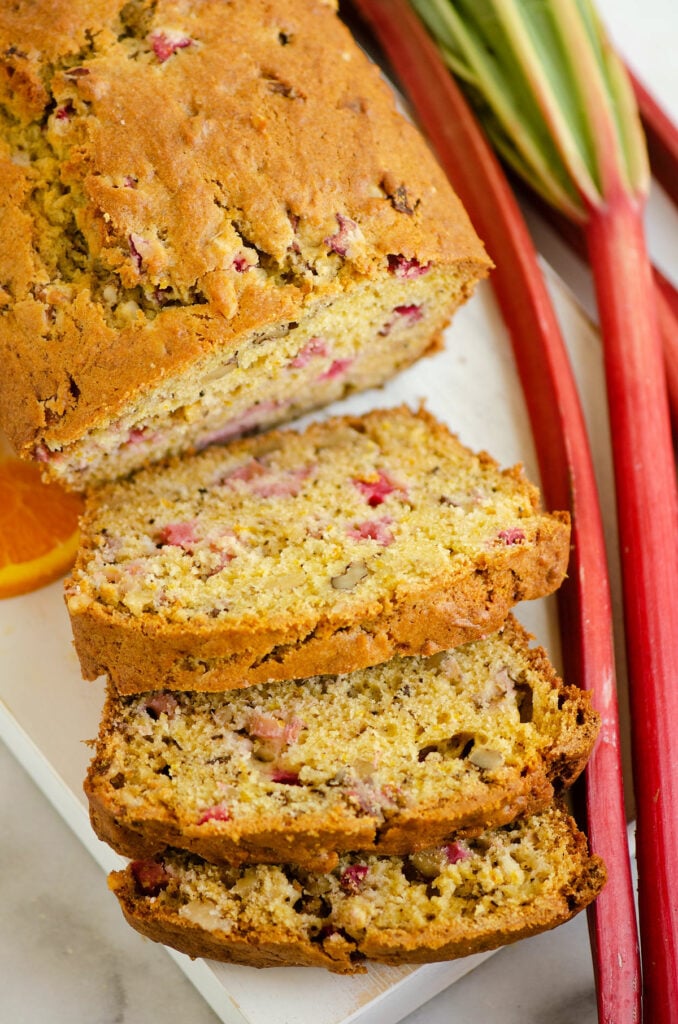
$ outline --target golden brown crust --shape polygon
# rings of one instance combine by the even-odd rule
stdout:
[[[351,946],[343,959],[335,961],[325,954],[321,946],[310,942],[300,942],[297,935],[286,934],[281,930],[271,930],[270,934],[259,931],[249,937],[231,935],[228,939],[228,949],[225,949],[223,933],[211,933],[194,924],[162,911],[155,912],[138,900],[133,880],[126,871],[112,872],[107,883],[119,900],[125,918],[134,929],[152,940],[175,948],[193,958],[205,958],[254,967],[277,967],[292,964],[299,966],[324,967],[338,973],[362,973],[365,969],[351,962],[348,954]]]
[[[301,944],[294,938],[287,939],[275,933],[253,936],[250,942],[242,938],[230,938],[226,950],[220,934],[213,935],[189,923],[185,923],[165,914],[151,915],[140,914],[132,904],[122,884],[113,875],[109,883],[112,890],[120,901],[125,918],[130,926],[147,938],[179,950],[194,959],[204,958],[258,968],[290,966],[323,967],[337,974],[365,973],[365,968],[361,964],[351,962],[349,957],[351,949],[349,943],[343,959],[333,959],[326,955],[321,947],[313,943]]]
[[[187,626],[157,621],[139,621],[97,604],[70,613],[74,639],[84,678],[93,679],[107,673],[120,693],[129,694],[164,687],[177,690],[221,691],[273,680],[304,678],[314,674],[342,674],[386,661],[397,655],[432,654],[484,637],[500,627],[515,603],[553,593],[563,580],[569,556],[569,520],[565,514],[555,514],[536,552],[519,551],[505,566],[495,571],[470,570],[464,578],[457,574],[417,593],[406,593],[384,606],[379,616],[367,622],[321,622],[307,635],[299,639],[281,631],[222,628],[219,624]]]
[[[480,807],[471,801],[463,808],[459,800],[447,801],[442,797],[437,806],[430,806],[419,812],[415,808],[401,813],[380,825],[373,817],[358,818],[348,815],[305,816],[300,821],[261,827],[257,832],[240,832],[237,837],[211,832],[205,826],[181,829],[168,813],[167,819],[139,820],[139,830],[128,827],[112,818],[106,795],[89,778],[85,784],[90,810],[90,820],[96,835],[119,853],[133,859],[145,859],[160,855],[170,846],[187,850],[213,863],[245,864],[250,863],[293,863],[314,871],[332,870],[340,853],[354,851],[384,855],[402,855],[435,846],[452,836],[469,837],[488,828],[510,823],[518,816],[542,811],[553,798],[553,786],[543,771],[533,771],[527,778],[502,787],[489,802]]]
[[[195,959],[200,957],[252,967],[306,966],[323,967],[337,974],[364,974],[365,968],[356,954],[371,961],[396,966],[406,964],[443,962],[498,948],[556,927],[568,921],[593,901],[604,885],[606,874],[601,858],[592,857],[584,875],[570,893],[564,894],[558,901],[531,905],[499,934],[466,933],[441,940],[440,936],[422,937],[422,946],[400,946],[402,936],[397,933],[373,936],[357,946],[345,940],[333,943],[330,957],[323,946],[313,943],[303,943],[274,934],[252,937],[251,942],[217,933],[212,934],[168,914],[144,914],[135,899],[131,885],[123,872],[113,873],[109,880],[110,887],[118,898],[128,924],[146,937],[185,953]]]
[[[388,273],[388,254],[451,268],[468,287],[490,264],[447,180],[414,128],[394,113],[392,96],[328,5],[308,0],[175,3],[171,0],[126,5],[124,0],[39,1],[17,8],[4,4],[0,14],[0,95],[23,130],[33,125],[46,147],[51,169],[40,171],[16,156],[16,137],[6,130],[0,145],[0,279],[7,311],[0,319],[0,356],[4,369],[0,418],[16,448],[29,455],[40,442],[59,447],[76,439],[93,426],[115,420],[139,392],[189,368],[198,357],[216,348],[227,351],[252,332],[303,318],[313,304],[349,290],[354,283]],[[108,280],[142,307],[127,323],[119,322],[107,307],[102,288]],[[340,257],[325,244],[341,227],[338,216],[358,225],[363,239]],[[269,269],[266,281],[232,271],[232,259],[244,245]],[[46,220],[33,201],[52,187],[66,194],[56,221],[45,200]],[[74,269],[58,250],[65,237],[76,255]],[[322,273],[308,273],[309,259],[321,259]]]
[[[472,927],[460,934],[440,933],[427,937],[430,944],[414,947],[410,942],[401,944],[403,936],[397,932],[391,935],[372,934],[359,945],[360,952],[369,960],[395,965],[414,963],[440,962],[497,948],[554,928],[570,919],[594,900],[604,885],[607,876],[603,862],[599,857],[591,856],[583,872],[570,889],[547,901],[537,901],[517,911],[513,920],[507,923],[501,934],[490,935]]]

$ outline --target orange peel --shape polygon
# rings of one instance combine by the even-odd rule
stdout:
[[[81,496],[66,492],[57,483],[43,483],[38,466],[10,457],[0,457],[0,599],[27,593],[54,581],[65,573],[74,561],[79,541],[78,519],[84,508]]]

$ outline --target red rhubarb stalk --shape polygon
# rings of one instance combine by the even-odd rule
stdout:
[[[670,409],[674,430],[678,434],[678,292],[672,284],[657,268],[653,266],[653,275],[655,287],[655,297],[663,350],[665,371]],[[588,252],[586,240],[580,226],[549,205],[536,193],[530,191],[530,200],[567,245],[584,260],[588,260]],[[678,177],[678,166],[675,175]]]
[[[678,127],[634,73],[629,72],[645,133],[653,176],[658,180],[674,204],[678,208]],[[660,327],[664,343],[664,354],[669,398],[675,429],[678,433],[678,294],[675,288],[656,268],[654,274],[657,291],[657,302]]]
[[[494,143],[511,165],[551,202],[581,224],[586,235],[602,330],[616,485],[629,674],[635,793],[638,810],[637,835],[644,1013],[652,1024],[675,1024],[678,993],[678,744],[668,728],[669,715],[678,704],[678,629],[674,618],[678,602],[678,499],[666,387],[653,285],[643,232],[643,208],[649,180],[648,159],[631,85],[622,63],[608,41],[591,0],[459,0],[411,0],[437,36],[450,67],[466,81]]]
[[[629,72],[633,88],[646,136],[652,172],[671,198],[674,204],[678,207],[678,128],[645,87],[633,73]]]
[[[646,136],[652,172],[678,208],[678,127],[634,74],[630,72],[631,80]],[[659,319],[663,338],[669,396],[675,425],[678,430],[678,291],[655,267],[654,271]]]
[[[602,718],[601,732],[585,774],[589,836],[592,849],[604,858],[608,868],[609,882],[589,911],[600,1020],[617,1024],[639,1020],[640,973],[634,903],[627,848],[609,585],[601,516],[585,425],[569,360],[527,228],[506,179],[461,94],[443,64],[437,50],[405,0],[358,0],[357,6],[372,27],[413,104],[447,174],[497,265],[491,280],[509,332],[531,420],[546,501],[551,507],[570,508],[573,520],[573,551],[568,580],[558,592],[566,675],[591,693]]]
[[[664,344],[664,358],[669,400],[675,433],[678,435],[678,290],[654,267],[653,274],[655,285],[655,294],[660,327]]]
[[[617,507],[621,544],[634,763],[633,768],[637,807],[637,852],[645,1018],[655,1024],[677,1020],[678,996],[678,750],[672,718],[678,703],[678,501],[657,323],[639,205],[621,193],[614,197],[609,208],[592,217],[587,232],[591,262],[596,268],[596,287],[604,346],[618,502]]]

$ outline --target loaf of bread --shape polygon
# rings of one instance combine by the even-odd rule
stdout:
[[[417,131],[396,110],[389,90],[328,4],[315,0],[194,0],[35,0],[30,4],[0,4],[0,423],[21,455],[42,461],[46,473],[76,490],[123,474],[161,456],[251,432],[383,381],[436,345],[453,312],[491,265],[456,198]]]
[[[185,852],[169,851],[162,859],[132,862],[126,870],[112,873],[109,882],[129,923],[142,934],[191,955],[260,967],[293,965],[322,966],[336,973],[357,973],[365,959],[391,964],[420,963],[446,960],[497,947],[561,924],[593,900],[605,882],[605,870],[599,858],[589,855],[585,838],[564,812],[552,806],[540,815],[529,817],[472,839],[445,844],[404,858],[346,855],[330,873],[314,873],[290,866],[260,865],[238,868],[212,865]]]
[[[501,472],[489,455],[474,455],[429,414],[402,407],[312,424],[305,432],[275,431],[143,470],[130,479],[104,486],[90,495],[81,528],[82,546],[65,590],[78,654],[86,679],[106,672],[122,694],[155,690],[224,690],[269,681],[348,672],[401,655],[431,654],[489,634],[502,625],[513,603],[553,592],[563,579],[569,554],[569,525],[567,513],[544,514],[538,507],[538,493],[517,468]]]
[[[490,638],[427,658],[399,659],[337,678],[322,677],[256,686],[225,695],[160,692],[123,697],[109,690],[95,753],[86,782],[93,826],[98,835],[127,857],[146,859],[174,845],[214,862],[292,862],[314,868],[335,866],[337,852],[360,850],[399,855],[435,845],[462,829],[480,830],[508,822],[521,814],[543,809],[584,767],[597,733],[598,717],[591,709],[587,693],[560,683],[542,650],[529,648],[529,637],[512,617],[501,632]]]

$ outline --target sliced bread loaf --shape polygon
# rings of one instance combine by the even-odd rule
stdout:
[[[595,738],[598,720],[585,693],[560,683],[542,650],[531,650],[522,628],[511,618],[503,630],[490,638],[430,657],[401,658],[344,676],[263,684],[225,695],[160,692],[122,697],[110,689],[95,753],[86,782],[93,825],[99,836],[128,857],[147,858],[170,846],[187,849],[213,862],[292,862],[332,868],[338,851],[361,850],[400,854],[435,845],[459,829],[481,830],[543,807],[582,770]]]
[[[428,414],[403,407],[312,424],[304,433],[273,432],[142,471],[128,480],[101,488],[90,496],[82,527],[82,547],[65,591],[77,649],[86,679],[108,672],[120,693],[161,689],[220,690],[323,673],[343,673],[388,660],[395,655],[431,654],[489,634],[503,623],[513,603],[553,592],[563,579],[569,555],[568,513],[546,514],[539,509],[538,493],[517,468],[501,472],[490,456],[473,454]]]
[[[553,806],[542,813],[464,841],[447,844],[403,858],[346,855],[330,873],[316,874],[298,868],[264,865],[237,868],[215,866],[184,852],[170,851],[160,860],[134,861],[126,870],[112,873],[109,882],[129,923],[142,934],[191,955],[260,967],[293,965],[322,966],[336,973],[358,973],[364,959],[393,964],[447,960],[495,947],[546,930],[568,919],[594,899],[605,882],[605,870],[599,858],[589,855],[585,838],[566,814]]]

